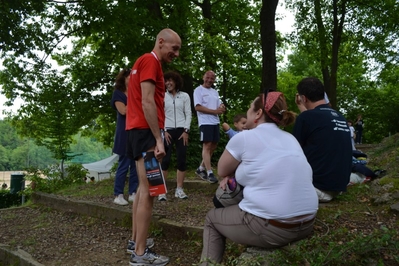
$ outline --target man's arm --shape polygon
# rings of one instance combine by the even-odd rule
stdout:
[[[219,115],[224,113],[225,109],[222,105],[220,106],[216,109],[210,109],[201,105],[196,105],[195,108],[196,111],[201,112],[207,114]]]
[[[164,146],[163,141],[158,124],[157,109],[154,99],[155,91],[155,84],[150,81],[145,81],[140,84],[141,88],[142,98],[142,105],[144,116],[156,141],[156,145],[155,154],[157,159],[161,159],[165,154]]]

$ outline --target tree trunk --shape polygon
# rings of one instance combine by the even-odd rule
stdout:
[[[329,54],[326,35],[326,31],[323,22],[321,11],[321,5],[320,0],[314,0],[315,16],[319,39],[320,47],[320,58],[321,70],[323,78],[323,82],[325,87],[325,90],[329,98],[333,108],[335,108],[335,105],[333,103],[331,90],[330,85],[329,59]]]
[[[261,92],[265,89],[276,90],[277,88],[277,77],[276,54],[276,44],[275,21],[275,16],[278,0],[262,0],[262,6],[260,14],[261,41],[262,47],[262,81],[260,90]]]
[[[210,0],[205,0],[201,3],[196,2],[198,3],[196,4],[201,8],[203,16],[205,20],[204,27],[204,32],[209,34],[211,37],[216,35],[217,34],[217,30],[213,28],[212,23],[212,4]],[[216,70],[216,60],[213,54],[213,51],[211,47],[205,47],[204,50],[205,63],[205,67],[209,70]]]
[[[339,50],[343,29],[343,25],[345,18],[346,10],[346,6],[347,0],[342,1],[341,6],[341,10],[338,9],[338,0],[333,0],[333,24],[331,58],[327,46],[328,48],[327,42],[326,31],[322,20],[321,9],[321,5],[320,0],[314,0],[315,14],[318,31],[320,46],[320,58],[321,68],[325,90],[329,98],[332,108],[337,109],[337,84],[338,58]],[[339,19],[337,18],[340,10],[341,18]]]
[[[341,2],[340,11],[341,17],[342,18],[338,19],[339,10],[338,9],[338,0],[333,0],[333,39],[332,44],[331,65],[330,86],[329,95],[332,107],[337,109],[337,73],[339,65],[338,60],[339,48],[341,43],[343,28],[343,24],[345,20],[346,10],[346,5],[347,1],[345,0]]]

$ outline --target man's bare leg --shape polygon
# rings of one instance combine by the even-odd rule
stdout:
[[[135,217],[137,217],[136,212],[137,214],[137,208],[138,200],[136,200],[133,202],[132,209],[132,240],[136,242],[136,235],[137,229],[136,224]],[[139,198],[139,186],[136,193],[136,197]],[[137,168],[137,161],[136,163],[136,170]],[[140,184],[139,185],[140,187]]]
[[[142,156],[137,162],[137,172],[139,179],[139,184],[138,192],[136,196],[137,205],[134,220],[135,224],[135,234],[136,242],[135,253],[140,256],[144,254],[146,247],[146,241],[151,220],[153,204],[153,197],[150,197],[149,193],[149,189],[144,163],[144,159]]]
[[[212,170],[211,165],[211,158],[217,146],[217,143],[215,142],[204,142],[203,145],[202,158],[203,156],[203,163],[207,171]]]
[[[211,148],[212,142],[204,142],[203,144],[203,148],[202,153],[203,163],[207,171],[211,170]]]

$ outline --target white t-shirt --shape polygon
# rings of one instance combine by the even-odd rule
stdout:
[[[237,160],[241,162],[236,170],[235,175],[237,182],[244,186],[244,199],[238,204],[242,210],[262,218],[271,219],[284,219],[307,214],[313,214],[317,212],[318,206],[318,198],[315,189],[312,184],[312,170],[296,138],[290,134],[280,129],[273,123],[264,123],[251,130],[246,130],[235,136],[228,143],[226,147],[227,151]]]
[[[355,136],[355,130],[353,126],[349,126],[350,131],[351,135],[351,138],[352,150],[356,150],[354,138]]]
[[[355,130],[353,126],[349,126],[351,137],[352,138],[354,138],[354,134]]]
[[[200,105],[210,109],[212,109],[216,110],[221,104],[222,103],[216,90],[212,88],[205,88],[201,85],[194,90],[194,106]],[[197,111],[198,122],[199,126],[204,125],[216,125],[220,123],[219,115],[207,114]]]

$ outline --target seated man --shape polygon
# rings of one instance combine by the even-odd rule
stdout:
[[[313,184],[316,190],[320,202],[329,202],[333,197],[346,190],[350,178],[352,163],[352,150],[350,136],[350,130],[344,117],[338,112],[330,107],[326,102],[324,98],[324,87],[322,83],[319,79],[310,77],[302,80],[297,87],[296,103],[301,113],[297,118],[295,124],[293,134],[300,143],[310,165],[313,171]]]

